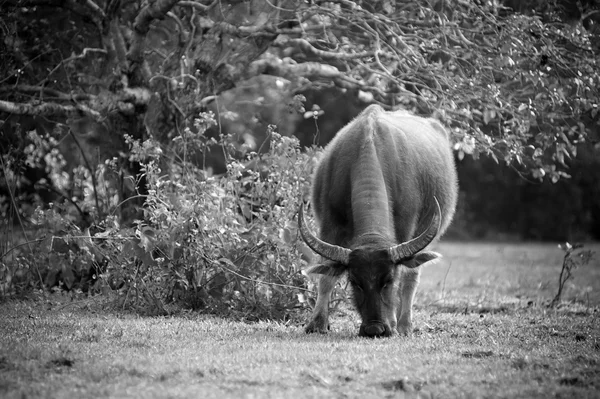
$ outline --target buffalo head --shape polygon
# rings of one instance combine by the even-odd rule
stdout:
[[[439,257],[437,253],[423,250],[434,240],[440,230],[441,213],[438,201],[435,199],[435,212],[427,229],[418,236],[406,242],[390,246],[383,244],[388,241],[382,236],[377,234],[363,236],[352,249],[324,242],[310,231],[303,220],[303,205],[299,211],[299,228],[302,238],[311,249],[324,258],[326,262],[307,268],[307,273],[337,276],[346,273],[353,291],[354,304],[362,319],[359,335],[372,337],[393,335],[396,325],[396,313],[398,305],[398,284],[400,277],[400,265],[410,268],[414,268]]]

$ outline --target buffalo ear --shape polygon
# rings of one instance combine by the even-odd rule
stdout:
[[[426,263],[430,263],[432,264],[437,262],[442,256],[442,255],[436,252],[430,251],[424,251],[417,254],[410,258],[403,260],[400,264],[408,268],[415,268],[420,266]]]
[[[307,275],[310,274],[316,274],[325,275],[333,277],[341,276],[339,275],[343,274],[346,270],[346,266],[340,263],[336,262],[329,262],[310,266],[303,270],[303,273]]]
[[[417,264],[419,266],[425,263],[431,262],[433,263],[437,262],[441,257],[442,259],[442,255],[436,252],[430,251],[423,251],[414,256],[414,260]]]

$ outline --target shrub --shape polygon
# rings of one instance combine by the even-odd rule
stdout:
[[[558,289],[557,293],[548,306],[552,308],[556,307],[560,302],[565,285],[568,280],[572,278],[572,273],[580,266],[584,266],[590,262],[594,256],[594,252],[590,250],[583,250],[584,246],[583,244],[576,244],[572,245],[567,242],[558,246],[564,253],[563,261],[559,279]]]
[[[8,267],[8,256],[0,259],[5,266],[6,293],[32,288],[52,287],[91,293],[108,292],[120,307],[140,311],[147,314],[165,314],[181,307],[225,314],[232,314],[249,319],[286,319],[310,304],[311,294],[306,292],[307,281],[300,271],[312,255],[299,238],[294,219],[302,199],[306,198],[316,154],[314,149],[301,152],[297,139],[278,135],[273,127],[269,127],[269,150],[262,154],[248,152],[242,161],[229,159],[226,174],[219,176],[208,176],[200,169],[187,162],[172,164],[166,177],[160,169],[160,155],[157,145],[149,140],[142,144],[129,139],[132,159],[145,160],[144,172],[148,185],[144,220],[137,220],[132,228],[122,228],[115,217],[108,217],[96,226],[82,230],[65,219],[60,207],[56,205],[47,210],[38,209],[35,220],[38,227],[34,242],[41,251],[30,250],[11,258],[12,267]],[[186,131],[175,143],[189,151],[206,151],[216,143],[201,137],[212,121],[211,115],[203,114],[196,122],[197,134]],[[7,276],[20,267],[24,272],[26,284],[18,286]],[[218,143],[226,153],[234,140],[224,135]]]
[[[270,151],[264,154],[249,153],[244,163],[230,159],[225,176],[208,177],[200,170],[184,164],[172,169],[171,178],[162,178],[154,160],[145,165],[150,188],[147,200],[145,221],[137,224],[135,245],[125,247],[125,253],[130,255],[146,253],[136,258],[141,262],[132,277],[125,300],[155,306],[160,313],[168,311],[161,304],[176,302],[183,303],[194,309],[206,309],[219,312],[233,312],[255,318],[284,318],[299,307],[297,294],[304,290],[305,282],[300,272],[303,262],[295,225],[292,221],[307,188],[314,158],[314,152],[302,153],[295,138],[283,137],[270,128]],[[197,120],[196,127],[201,134],[209,126],[206,116]],[[186,143],[187,147],[199,146],[198,150],[204,151],[207,143],[192,137],[194,141]],[[223,137],[220,144],[225,147],[232,142],[231,137]]]

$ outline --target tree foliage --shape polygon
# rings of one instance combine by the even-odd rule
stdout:
[[[600,13],[599,5],[592,1],[513,2],[449,0],[425,1],[268,1],[262,0],[209,2],[166,0],[149,1],[101,1],[7,0],[2,3],[3,60],[0,109],[6,113],[31,115],[85,117],[111,125],[111,130],[144,139],[146,130],[165,144],[178,135],[215,96],[246,79],[263,74],[288,78],[298,90],[312,86],[335,86],[358,91],[365,100],[436,115],[453,128],[458,155],[485,153],[532,172],[535,177],[549,176],[554,181],[564,174],[565,160],[574,155],[577,147],[598,124]]]

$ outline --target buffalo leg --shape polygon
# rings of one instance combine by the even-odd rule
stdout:
[[[409,269],[405,267],[401,267],[401,273],[399,290],[400,292],[400,305],[398,309],[398,319],[397,330],[402,335],[410,335],[412,332],[412,307],[414,298],[419,281],[420,275],[420,268],[413,269]]]
[[[336,283],[339,279],[339,276],[321,275],[318,282],[318,287],[316,304],[310,321],[305,328],[306,333],[312,333],[316,332],[323,333],[327,333],[328,327],[328,316],[330,297]]]
[[[387,315],[387,319],[390,325],[390,330],[391,328],[392,333],[395,333],[397,326],[397,316],[400,312],[401,303],[396,303],[395,306],[390,307]],[[399,291],[398,289],[398,293],[399,295]]]

